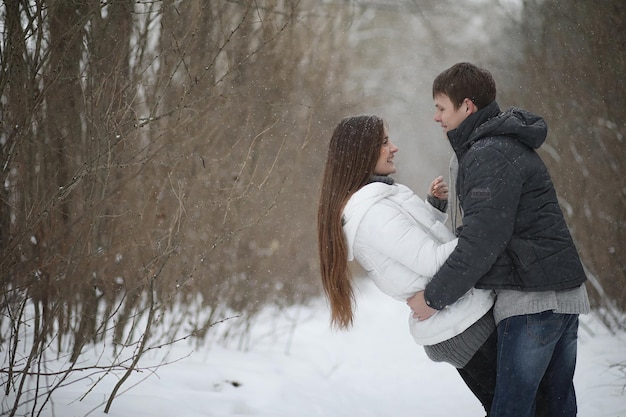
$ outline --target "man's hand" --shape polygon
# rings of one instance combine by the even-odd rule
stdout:
[[[424,291],[420,291],[413,296],[411,298],[407,299],[407,303],[413,312],[413,317],[419,321],[425,320],[429,318],[438,311],[428,306],[425,301],[424,295]]]

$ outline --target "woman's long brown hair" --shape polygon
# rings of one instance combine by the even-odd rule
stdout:
[[[369,182],[375,168],[384,136],[384,122],[380,117],[372,115],[345,117],[336,127],[330,140],[322,183],[318,211],[318,243],[322,284],[331,309],[331,325],[343,330],[352,326],[355,301],[351,276],[348,266],[346,241],[342,230],[342,212],[347,202],[352,195]]]

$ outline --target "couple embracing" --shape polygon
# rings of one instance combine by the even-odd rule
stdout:
[[[573,417],[578,412],[573,381],[577,352],[578,315],[589,311],[583,268],[563,215],[549,173],[536,151],[546,139],[547,129],[544,119],[523,109],[513,108],[502,112],[496,101],[496,84],[489,71],[468,63],[459,63],[440,73],[433,82],[434,120],[440,124],[455,153],[451,167],[453,190],[448,196],[448,185],[441,176],[432,181],[427,197],[422,199],[390,176],[396,172],[393,158],[398,149],[391,141],[384,121],[376,115],[349,116],[340,121],[331,137],[322,184],[318,214],[318,238],[322,284],[330,304],[332,324],[344,330],[352,325],[355,298],[347,262],[356,260],[382,292],[410,306],[409,331],[431,360],[452,364],[490,417]],[[445,225],[448,206],[461,212],[462,225],[448,229]]]

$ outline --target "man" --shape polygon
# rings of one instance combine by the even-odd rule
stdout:
[[[457,231],[460,243],[423,292],[408,300],[416,318],[423,320],[457,300],[473,287],[494,289],[497,295],[494,312],[498,333],[497,380],[490,417],[575,416],[577,409],[573,379],[576,360],[578,315],[589,312],[589,303],[584,285],[586,278],[576,249],[559,206],[555,190],[546,167],[535,150],[546,140],[547,126],[542,118],[527,111],[514,108],[501,112],[496,101],[496,83],[488,71],[468,63],[459,63],[439,74],[433,84],[433,97],[436,109],[434,120],[441,125],[457,157],[456,193],[462,212],[462,225]]]

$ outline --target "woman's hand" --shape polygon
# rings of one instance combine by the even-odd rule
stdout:
[[[448,184],[444,181],[442,176],[437,176],[431,183],[429,190],[429,194],[439,199],[443,200],[447,200],[449,191]]]
[[[424,296],[424,291],[420,291],[410,298],[406,300],[413,313],[412,317],[420,321],[426,320],[436,313],[438,310],[432,308],[427,305]]]

